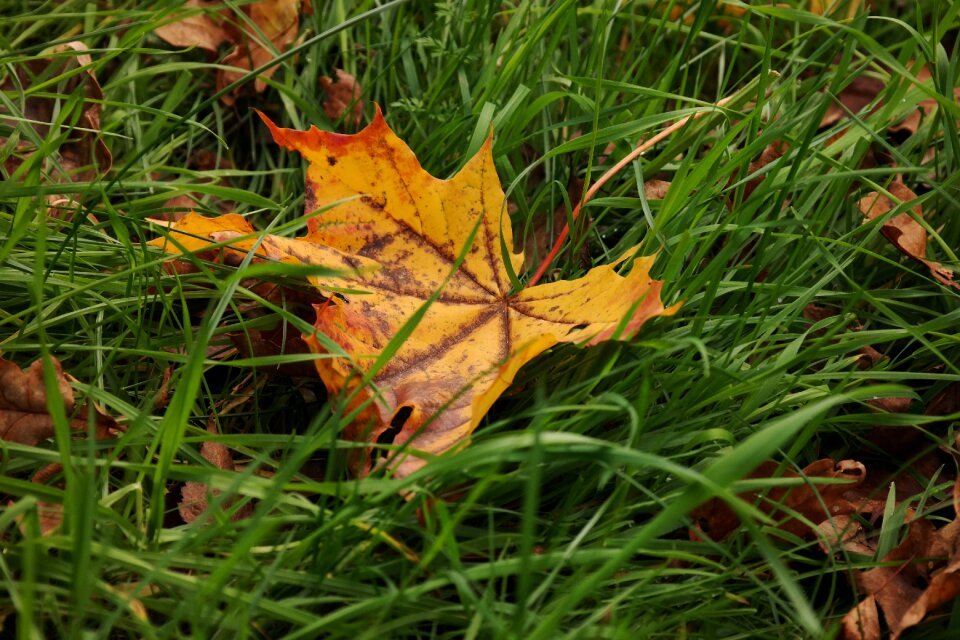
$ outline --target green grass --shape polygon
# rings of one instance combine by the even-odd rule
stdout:
[[[818,637],[835,633],[840,619],[858,599],[848,578],[873,561],[846,562],[758,520],[723,542],[691,542],[689,512],[710,495],[732,496],[740,479],[765,458],[796,469],[824,456],[898,468],[911,462],[864,440],[875,424],[904,430],[923,420],[879,415],[864,402],[878,395],[913,394],[916,414],[949,383],[960,380],[960,298],[886,243],[876,224],[862,225],[856,201],[900,174],[921,196],[935,258],[957,267],[960,148],[956,125],[958,3],[874,1],[874,10],[847,21],[812,15],[794,1],[731,18],[693,1],[688,22],[669,20],[668,2],[376,2],[319,1],[301,23],[301,38],[263,93],[226,108],[215,96],[216,63],[199,50],[175,51],[151,32],[171,15],[148,2],[6,2],[0,22],[0,75],[7,76],[57,42],[84,41],[103,89],[102,130],[114,160],[109,174],[75,186],[52,183],[42,153],[4,174],[0,197],[0,352],[22,366],[50,354],[78,379],[76,391],[127,422],[117,441],[62,438],[35,448],[0,442],[0,635],[13,637],[294,638]],[[172,196],[195,194],[197,211],[216,214],[225,203],[263,228],[283,226],[291,234],[304,207],[301,159],[276,147],[252,107],[285,126],[350,129],[325,118],[317,78],[338,67],[355,74],[364,90],[367,120],[379,103],[390,125],[435,176],[449,177],[475,152],[493,126],[495,161],[521,237],[564,202],[571,179],[595,180],[642,138],[747,86],[753,100],[694,120],[607,185],[576,226],[550,277],[576,277],[584,272],[583,246],[594,264],[608,263],[633,243],[659,255],[654,275],[665,280],[664,302],[685,301],[677,316],[652,321],[635,340],[591,348],[557,347],[526,366],[463,451],[441,457],[411,479],[349,476],[343,410],[317,380],[268,375],[280,359],[208,358],[206,346],[234,332],[287,324],[291,333],[307,327],[292,304],[247,311],[260,298],[232,269],[210,264],[181,277],[164,271],[164,255],[143,243],[159,234],[149,222]],[[38,138],[19,116],[24,94],[51,98],[68,129],[83,103],[55,79],[37,86],[4,87],[0,136],[21,135],[48,152],[63,142],[60,128]],[[183,525],[175,507],[185,481],[207,481],[254,510],[249,518]],[[882,75],[884,107],[818,131],[828,100],[862,71]],[[944,106],[915,135],[889,135],[886,130],[931,91]],[[749,164],[774,140],[791,145],[749,198],[743,196]],[[955,470],[951,462],[912,504],[944,517]],[[45,196],[72,190],[96,220],[47,218]],[[64,504],[65,525],[50,537],[36,536],[37,501]],[[199,455],[203,441],[226,443],[243,471],[217,471]],[[960,612],[956,602],[933,615],[913,637],[943,637]],[[927,450],[952,445],[955,421],[925,426]],[[935,79],[922,93],[902,78],[914,60],[928,63]],[[802,312],[810,302],[837,308],[842,314],[811,327]],[[662,202],[643,199],[642,181],[655,177],[673,182]],[[866,371],[856,366],[859,347],[872,345],[889,357]],[[34,471],[62,460],[65,471],[43,485],[28,482]],[[221,412],[235,387],[256,389],[248,405]],[[201,150],[233,163],[218,169],[190,165]],[[172,371],[169,406],[158,411],[155,401],[166,369]],[[886,522],[870,534],[894,545],[898,531]],[[278,267],[268,277],[291,285],[296,278]],[[0,146],[0,160],[17,155],[10,143]],[[205,430],[213,412],[221,435]]]

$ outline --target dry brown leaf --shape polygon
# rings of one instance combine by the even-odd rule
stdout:
[[[818,322],[826,318],[838,316],[841,311],[835,308],[822,306],[810,303],[806,306],[803,311],[804,318],[813,322]],[[887,357],[871,346],[867,345],[858,349],[861,355],[857,362],[858,369],[867,369],[877,364]],[[850,328],[854,331],[858,331],[862,329],[862,325],[855,323]],[[825,330],[820,330],[816,335],[822,335]],[[895,402],[902,402],[901,398]]]
[[[180,9],[181,14],[190,13],[190,15],[157,28],[155,34],[175,47],[197,47],[215,53],[222,45],[233,42],[237,34],[235,29],[228,30],[224,25],[226,16],[223,2],[204,2],[197,0],[188,0]]]
[[[362,121],[363,111],[363,104],[361,87],[354,76],[340,69],[335,69],[335,80],[327,76],[321,76],[318,81],[327,96],[323,103],[323,109],[326,116],[333,122],[338,122],[342,118],[354,128],[358,127]]]
[[[23,371],[15,364],[0,357],[0,439],[34,446],[54,435],[54,421],[47,408],[48,397],[44,377],[42,360],[34,361],[27,370]],[[88,427],[87,412],[81,408],[78,412],[73,390],[57,358],[51,358],[56,378],[58,391],[68,416],[71,430],[86,432]],[[114,419],[95,410],[94,426],[98,437],[108,437],[119,427]]]
[[[181,499],[178,505],[178,511],[184,521],[189,524],[195,521],[209,509],[208,497],[217,498],[221,493],[220,489],[211,488],[205,483],[187,481],[181,489]],[[207,431],[214,435],[218,435],[217,418],[233,411],[250,401],[254,395],[254,386],[242,383],[235,387],[225,401],[219,403],[207,421]],[[230,450],[222,443],[208,441],[201,444],[201,456],[218,469],[232,471],[236,470]],[[252,505],[247,503],[232,515],[232,521],[248,517],[252,512]],[[235,501],[231,499],[221,504],[221,509],[227,509]]]
[[[859,506],[848,499],[845,494],[856,488],[866,477],[866,470],[863,464],[852,460],[844,460],[836,463],[831,459],[821,459],[805,467],[800,474],[788,470],[780,477],[789,478],[804,477],[814,479],[818,478],[849,479],[850,483],[817,485],[810,483],[791,488],[775,487],[763,492],[765,499],[757,505],[760,510],[778,520],[778,528],[799,536],[812,534],[810,525],[791,514],[797,513],[811,523],[820,523],[828,519],[857,512]],[[721,498],[713,498],[691,512],[697,527],[689,532],[692,539],[698,539],[704,534],[715,540],[721,540],[740,527],[740,521],[734,511]],[[745,478],[772,478],[779,465],[772,461],[766,461]],[[740,494],[740,498],[751,504],[755,503],[762,492],[752,491]]]
[[[919,623],[931,611],[960,594],[960,561],[955,548],[956,539],[946,540],[941,531],[937,531],[928,520],[915,520],[910,523],[907,537],[882,560],[890,566],[879,566],[861,573],[856,577],[860,590],[874,599],[881,609],[893,639],[898,638],[904,630]]]
[[[842,622],[842,631],[844,640],[880,640],[881,636],[879,614],[874,596],[869,596],[847,613]]]
[[[41,140],[62,132],[52,132],[51,127],[58,109],[62,107],[63,98],[35,96],[29,92],[33,84],[67,74],[77,68],[86,67],[82,73],[72,75],[44,91],[68,97],[80,91],[85,99],[78,105],[80,110],[72,125],[61,125],[63,133],[67,134],[61,141],[55,153],[49,153],[44,159],[44,172],[48,179],[57,183],[90,181],[108,171],[112,163],[111,154],[101,136],[100,116],[103,93],[92,68],[93,60],[83,42],[74,41],[59,45],[46,52],[43,58],[28,61],[16,67],[0,80],[0,90],[11,92],[24,91],[22,114],[13,114],[0,104],[0,122],[5,122],[15,130],[29,125]],[[5,160],[4,167],[12,174],[26,159],[37,151],[35,144],[21,129],[16,145],[15,153]],[[48,206],[53,214],[62,209],[71,210],[76,206],[70,194],[55,194],[47,198]],[[9,139],[0,137],[0,146],[6,144]]]
[[[926,266],[934,278],[942,284],[960,290],[960,283],[955,281],[953,271],[939,263],[926,258],[927,233],[924,227],[908,213],[904,212],[887,219],[881,228],[881,234],[892,244],[905,255]],[[858,208],[865,217],[865,222],[884,215],[896,207],[888,197],[876,192],[872,192],[858,201]],[[917,195],[900,181],[894,181],[889,187],[889,192],[900,201],[904,203],[917,199]],[[923,218],[921,206],[917,204],[912,209],[917,218]]]
[[[866,538],[865,532],[855,517],[848,515],[838,515],[822,522],[817,526],[818,542],[824,554],[832,556],[840,556],[847,553],[853,553],[873,557],[875,553],[875,548]]]
[[[172,45],[181,47],[196,46],[215,53],[225,44],[234,45],[232,49],[222,63],[237,70],[218,70],[215,87],[219,91],[244,77],[248,72],[265,64],[275,57],[275,52],[283,53],[293,42],[298,35],[301,0],[262,0],[242,5],[241,10],[247,16],[243,17],[233,15],[225,11],[212,11],[220,4],[192,1],[183,6],[193,14],[159,28],[154,33]],[[262,93],[266,87],[266,80],[275,74],[277,67],[273,66],[258,75],[253,84],[255,92]],[[241,88],[239,87],[232,92],[223,94],[220,99],[227,105],[233,105]],[[196,8],[208,9],[200,13],[192,12]],[[256,28],[250,26],[246,20],[252,21]]]
[[[863,74],[855,77],[840,93],[828,107],[820,123],[820,128],[824,128],[847,118],[849,113],[858,114],[867,106],[875,101],[891,81],[887,79],[870,75]],[[915,109],[902,119],[888,127],[889,132],[905,131],[911,134],[916,133],[922,121],[930,118],[938,107],[937,100],[930,98],[925,98],[917,103]],[[931,72],[925,64],[917,73],[916,77],[919,82],[925,82],[931,78]],[[960,100],[960,87],[954,87],[954,100]],[[870,113],[874,112],[882,106],[882,101],[877,101]],[[913,61],[907,63],[908,68],[913,67]]]

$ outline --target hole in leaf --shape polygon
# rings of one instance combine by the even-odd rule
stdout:
[[[377,444],[384,445],[392,445],[396,437],[400,432],[412,413],[414,407],[407,405],[399,408],[393,416],[387,429],[383,431],[377,439]]]

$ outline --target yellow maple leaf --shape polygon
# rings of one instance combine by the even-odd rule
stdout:
[[[353,408],[368,405],[345,436],[370,443],[392,439],[394,445],[412,444],[417,453],[440,454],[465,441],[524,364],[553,345],[567,342],[591,345],[612,338],[631,338],[649,317],[674,314],[679,305],[665,309],[660,300],[661,283],[648,276],[654,257],[636,257],[627,274],[617,273],[619,267],[638,252],[635,246],[612,264],[596,267],[579,279],[539,285],[513,292],[500,246],[513,247],[512,232],[504,210],[504,195],[492,160],[492,139],[450,180],[437,179],[422,169],[413,152],[389,128],[379,111],[372,123],[356,135],[282,129],[263,116],[276,142],[308,159],[306,209],[308,213],[347,200],[310,218],[305,237],[263,236],[257,253],[270,259],[333,268],[343,275],[310,278],[325,300],[316,306],[316,334],[303,336],[314,353],[327,353],[316,336],[324,333],[349,356],[316,359],[317,371],[332,395],[346,391]],[[255,231],[236,215],[210,219],[192,213],[174,226],[171,238],[189,250],[202,249],[195,236],[222,242]],[[376,360],[402,327],[434,297],[419,322],[385,364],[374,371]],[[389,460],[394,475],[406,476],[425,464],[423,454]],[[233,248],[250,251],[255,240],[238,238]],[[516,273],[523,263],[523,253],[508,255]],[[181,250],[168,240],[153,241],[174,254]],[[363,459],[359,471],[367,471],[370,463]]]

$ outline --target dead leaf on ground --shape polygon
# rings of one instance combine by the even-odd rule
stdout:
[[[0,79],[0,90],[24,97],[12,101],[23,111],[12,112],[0,104],[0,121],[11,127],[16,137],[11,155],[3,160],[6,172],[11,175],[38,150],[36,139],[43,141],[57,137],[56,153],[45,150],[46,155],[42,160],[45,180],[55,183],[88,182],[110,170],[112,156],[101,136],[100,116],[103,93],[92,68],[93,60],[85,44],[74,41],[54,47],[37,58],[10,67],[6,75]],[[61,193],[48,196],[47,203],[52,214],[76,208],[73,199],[77,194]],[[77,112],[70,117],[61,112],[67,98],[79,92],[84,96],[76,105]],[[34,95],[32,87],[62,76],[68,76],[43,89],[44,95]],[[0,149],[9,143],[9,138],[0,136]],[[55,119],[62,122],[56,130],[52,129]],[[79,68],[84,68],[83,73],[70,73]],[[54,93],[58,97],[46,97]]]
[[[324,112],[331,121],[338,122],[341,118],[355,128],[359,126],[362,120],[363,110],[362,90],[354,76],[340,69],[334,69],[335,80],[327,76],[321,76],[318,81],[326,95],[323,105]]]
[[[275,57],[275,52],[283,53],[293,42],[298,35],[301,0],[261,0],[243,5],[240,10],[245,14],[245,18],[222,9],[222,3],[191,0],[183,6],[184,13],[191,13],[182,19],[160,27],[154,32],[161,38],[176,47],[198,47],[216,54],[221,46],[232,45],[232,49],[223,60],[223,64],[238,70],[218,69],[216,81],[217,92],[243,77],[246,73],[267,63]],[[254,90],[261,94],[266,88],[266,81],[276,73],[277,65],[262,72],[254,81]],[[233,105],[243,87],[239,87],[232,92],[223,94],[220,99],[227,105]],[[257,27],[248,24],[247,19]]]
[[[307,236],[295,239],[266,235],[258,252],[265,258],[335,268],[343,275],[309,279],[327,299],[316,306],[316,333],[305,337],[312,351],[326,354],[325,340],[332,340],[347,356],[316,359],[317,370],[334,398],[342,391],[350,400],[348,410],[364,408],[344,435],[368,444],[412,445],[428,455],[438,454],[464,443],[522,365],[552,346],[566,342],[593,345],[605,340],[631,338],[650,317],[673,314],[679,306],[664,309],[659,296],[663,283],[648,276],[655,257],[637,257],[638,246],[630,249],[611,264],[596,267],[578,280],[554,282],[514,292],[500,250],[513,245],[509,220],[503,217],[504,197],[492,158],[492,139],[450,180],[438,180],[424,171],[411,150],[392,133],[378,110],[374,121],[357,135],[281,129],[264,117],[278,143],[308,158],[306,209],[309,213],[347,198],[344,203],[309,219]],[[183,234],[224,239],[253,232],[237,215],[211,219],[190,215],[174,227],[173,237],[201,251],[204,243]],[[422,318],[385,365],[374,371],[375,360],[410,319],[423,311]],[[389,456],[388,465],[397,476],[406,476],[426,464],[420,456]],[[524,255],[508,254],[514,273],[520,269]],[[362,473],[371,469],[368,459],[357,459],[353,466]],[[177,253],[169,239],[159,239],[153,243]],[[236,241],[237,250],[251,250],[253,241]]]
[[[189,524],[201,517],[210,507],[208,497],[216,498],[221,495],[220,489],[210,488],[206,483],[187,481],[181,489],[181,499],[178,505],[178,511],[184,521]],[[235,387],[225,401],[219,403],[208,419],[207,431],[214,436],[218,435],[217,417],[222,417],[249,402],[254,396],[255,386],[242,383]],[[231,452],[223,443],[208,441],[201,444],[201,456],[218,469],[232,471],[236,470]],[[246,503],[232,515],[231,520],[238,520],[248,517],[252,512],[252,504]],[[224,510],[229,509],[235,500],[231,498],[221,503],[220,508]]]
[[[858,505],[845,495],[866,479],[866,469],[863,464],[853,460],[834,461],[828,458],[819,460],[807,466],[799,473],[789,470],[781,474],[783,478],[811,478],[847,479],[853,482],[833,484],[818,484],[808,483],[794,487],[773,487],[766,491],[752,491],[739,494],[740,498],[751,504],[755,504],[762,493],[765,498],[756,506],[763,512],[778,521],[777,527],[798,536],[806,536],[812,533],[810,522],[815,526],[827,519],[858,512]],[[721,498],[713,498],[691,512],[697,526],[689,532],[692,540],[700,539],[704,534],[715,540],[721,540],[739,528],[740,520],[732,509]],[[775,461],[765,461],[745,477],[751,479],[772,478],[779,466]]]
[[[840,310],[835,308],[818,305],[811,303],[806,306],[803,311],[804,318],[815,323],[827,318],[836,316],[840,314]],[[857,362],[858,369],[867,369],[884,360],[886,357],[869,344],[858,349],[861,355]],[[859,323],[855,323],[849,328],[853,331],[859,331],[863,328]],[[823,335],[826,330],[820,330],[816,335]],[[897,400],[897,403],[902,403],[902,400]]]
[[[15,364],[0,356],[0,440],[34,446],[55,435],[54,420],[48,410],[48,391],[44,377],[43,360],[34,361],[27,370],[22,370]],[[84,405],[78,408],[70,382],[72,378],[62,370],[60,362],[55,358],[51,358],[59,394],[69,421],[70,430],[86,433],[88,429],[88,417]],[[40,535],[45,536],[57,530],[62,522],[62,505],[40,501],[38,507]],[[113,418],[94,407],[94,427],[97,438],[111,438],[121,428]],[[59,463],[45,466],[31,478],[34,483],[43,484],[62,469]],[[21,519],[19,525],[26,536],[25,522]]]
[[[892,80],[880,76],[863,73],[858,75],[844,88],[829,105],[820,122],[820,128],[824,128],[848,118],[848,113],[858,114],[867,106],[877,101],[870,113],[879,109],[883,103],[876,100]],[[901,119],[888,127],[889,132],[905,131],[911,134],[916,133],[923,121],[929,120],[938,108],[937,100],[930,98],[925,98],[916,103],[916,108]],[[930,81],[931,75],[929,68],[925,65],[916,73],[916,79],[920,82]],[[954,87],[954,100],[960,100],[960,87]],[[908,68],[913,67],[913,61],[906,63]]]
[[[16,364],[0,357],[0,439],[27,445],[34,446],[54,435],[54,420],[47,408],[48,397],[44,377],[42,360],[34,361],[27,370],[21,370]],[[88,428],[88,416],[83,407],[77,408],[73,389],[58,360],[51,357],[57,383],[57,388],[72,430],[85,433]],[[114,419],[98,411],[94,411],[94,425],[97,437],[106,438],[119,428]]]
[[[870,609],[870,599],[879,605],[893,640],[899,638],[905,630],[920,623],[930,612],[960,596],[960,547],[958,537],[960,521],[956,520],[938,530],[926,518],[910,521],[907,537],[881,560],[885,564],[862,572],[857,577],[858,589],[868,597],[851,610],[844,619],[845,637],[852,640],[864,637],[880,637],[879,618],[862,612],[864,608]]]
[[[886,220],[881,227],[881,234],[902,253],[927,267],[934,278],[944,285],[960,290],[960,283],[955,281],[953,271],[940,263],[926,258],[927,233],[925,228],[908,213],[904,212]],[[877,192],[871,192],[858,201],[858,208],[865,217],[865,222],[882,216],[895,208],[895,204],[887,197]],[[911,202],[917,198],[915,193],[898,180],[890,184],[888,190],[895,198],[904,203]],[[918,204],[911,208],[918,219],[923,219],[922,207]]]

